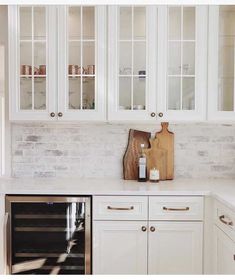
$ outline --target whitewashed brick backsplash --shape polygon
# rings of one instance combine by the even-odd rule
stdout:
[[[130,128],[149,131],[154,135],[155,132],[160,130],[160,125],[112,124],[86,124],[68,123],[64,124],[58,123],[12,123],[12,177],[105,177],[122,178],[122,160],[128,140],[128,133]],[[231,125],[200,123],[191,123],[187,124],[171,124],[169,129],[175,133],[175,178],[235,178],[235,125]]]

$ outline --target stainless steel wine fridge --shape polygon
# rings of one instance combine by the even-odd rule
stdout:
[[[60,196],[6,196],[6,216],[8,216],[7,229],[7,269],[9,274],[91,274],[91,202],[90,197]]]

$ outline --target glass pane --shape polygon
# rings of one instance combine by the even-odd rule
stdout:
[[[225,111],[234,111],[234,80],[235,82],[234,75],[234,65],[235,49],[234,51],[235,45],[235,6],[220,6],[220,13],[219,30],[220,34],[219,39],[219,68],[218,75],[219,73],[218,98],[218,110]]]
[[[180,78],[170,77],[169,76],[168,87],[168,109],[173,110],[179,110],[181,107],[181,101],[180,84]]]
[[[233,111],[234,109],[234,79],[232,78],[222,78],[224,79],[220,79],[219,88],[219,103],[218,101],[219,106],[218,110],[221,111]]]
[[[20,39],[32,39],[32,8],[28,7],[20,7]]]
[[[37,110],[45,110],[46,108],[46,78],[38,77],[39,78],[34,78],[34,109]]]
[[[134,73],[135,75],[146,74],[146,53],[145,42],[135,42],[134,45]]]
[[[95,43],[93,42],[84,42],[83,45],[83,68],[84,74],[88,74],[88,69],[92,68],[91,67],[91,66],[95,66]]]
[[[77,78],[69,78],[69,109],[81,109],[81,78],[79,77],[75,77]]]
[[[120,77],[119,80],[119,109],[124,110],[130,110],[131,108],[131,78],[127,77]]]
[[[32,79],[30,78],[20,78],[20,109],[23,110],[31,110],[32,108]]]
[[[80,42],[69,42],[69,73],[70,75],[74,75],[80,73],[81,75],[81,46]]]
[[[120,46],[119,61],[119,73],[123,75],[128,75],[132,74],[132,46],[131,42],[120,42]]]
[[[81,33],[81,8],[79,7],[70,7],[69,10],[69,15],[68,20],[69,20],[68,24],[69,30],[69,39],[80,39]]]
[[[168,53],[169,51],[168,57],[169,55],[168,70],[168,74],[171,75],[177,75],[181,74],[181,43],[175,42],[169,42],[169,48]]]
[[[186,40],[194,40],[195,38],[195,7],[184,7],[183,10],[183,39]]]
[[[146,9],[143,7],[135,7],[134,10],[134,39],[145,39],[146,35]]]
[[[46,68],[46,43],[35,43],[34,46],[34,75],[40,75],[41,72],[42,74],[42,70],[45,66]]]
[[[183,78],[182,85],[182,109],[185,110],[194,110],[195,108],[195,82],[194,78]]]
[[[145,92],[146,78],[134,78],[133,81],[133,109],[136,110],[144,110],[145,108]]]
[[[45,7],[35,7],[34,10],[34,38],[36,39],[45,40],[46,38],[46,11]]]
[[[20,46],[20,71],[21,75],[31,75],[32,73],[32,44],[27,42],[27,43],[24,42],[23,44],[21,41]]]
[[[83,39],[95,39],[95,8],[93,7],[84,7],[83,10]]]
[[[130,7],[120,7],[120,39],[129,39],[129,41],[132,37],[132,8]]]
[[[89,77],[83,77],[83,109],[95,109],[95,78]]]
[[[169,39],[172,40],[180,40],[181,38],[181,8],[179,7],[173,7],[169,8]]]
[[[184,42],[183,45],[183,74],[186,75],[194,75],[195,73],[195,43],[193,42]]]

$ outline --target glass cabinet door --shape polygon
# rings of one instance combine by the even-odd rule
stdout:
[[[9,62],[10,73],[12,73],[10,86],[10,91],[12,95],[12,114],[14,119],[50,119],[50,111],[55,111],[54,104],[54,89],[55,79],[52,73],[55,62],[55,50],[51,43],[54,39],[51,30],[55,23],[55,10],[53,7],[39,6],[9,6],[9,45],[10,49]],[[54,40],[53,44],[57,43]]]
[[[235,115],[235,106],[234,102],[235,98],[235,74],[234,70],[235,62],[235,6],[229,5],[231,6],[218,6],[210,7],[210,19],[209,32],[210,36],[209,55],[209,105],[209,117],[212,119],[234,119]]]
[[[160,44],[158,54],[160,62],[158,67],[159,81],[159,94],[163,94],[163,101],[158,110],[163,112],[163,119],[170,120],[175,120],[179,119],[186,120],[190,120],[205,119],[206,99],[206,94],[207,90],[206,86],[207,66],[207,33],[206,29],[207,21],[207,8],[196,6],[169,6],[167,7],[160,7],[159,23],[163,29],[161,36],[164,42]],[[165,77],[160,73],[165,71]]]
[[[120,6],[109,8],[109,82],[109,119],[142,120],[151,119],[151,111],[156,109],[153,103],[150,99],[152,95],[155,100],[156,93],[153,90],[150,95],[153,83],[152,77],[155,71],[153,66],[155,55],[154,50],[155,36],[150,36],[150,24],[153,30],[156,25],[156,7],[136,6]]]
[[[104,101],[103,97],[105,93],[104,80],[105,80],[104,71],[105,67],[104,56],[105,45],[104,41],[105,35],[105,11],[103,7],[87,6],[68,6],[59,8],[59,53],[66,54],[64,58],[59,55],[59,63],[62,68],[60,73],[59,82],[62,86],[59,86],[59,110],[62,114],[62,119],[80,119],[78,120],[101,119],[104,117]]]

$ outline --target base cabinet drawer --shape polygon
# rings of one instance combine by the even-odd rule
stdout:
[[[151,222],[150,225],[149,241],[148,274],[202,274],[202,243],[203,226],[202,222]]]
[[[147,228],[146,222],[136,221],[95,221],[93,224],[93,274],[147,274],[147,235],[143,227]]]
[[[203,197],[187,196],[154,196],[149,198],[149,219],[152,220],[203,220]]]
[[[235,275],[235,242],[231,239],[221,230],[215,225],[214,228],[214,237],[215,235],[214,246],[215,250],[214,255],[214,273],[217,274],[228,274]]]

